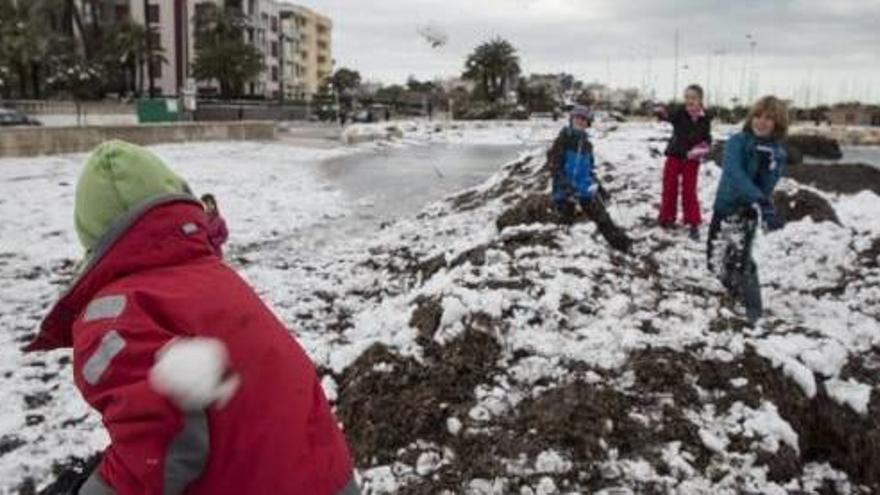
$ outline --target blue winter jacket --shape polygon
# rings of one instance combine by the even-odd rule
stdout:
[[[589,200],[592,193],[594,161],[592,151],[592,146],[588,139],[586,132],[575,129],[570,126],[565,126],[560,132],[548,153],[548,160],[553,173],[553,183],[552,192],[554,204],[561,205],[573,197],[581,201]]]
[[[772,149],[772,158],[768,166],[761,166],[758,155],[759,140],[749,131],[743,131],[732,136],[726,143],[724,152],[722,176],[719,183],[714,208],[714,215],[727,216],[764,199],[769,199],[772,192],[782,175],[787,156],[783,146],[776,141],[762,144]]]

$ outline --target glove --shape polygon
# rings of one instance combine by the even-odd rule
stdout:
[[[661,104],[656,104],[652,109],[654,114],[659,118],[664,120],[668,118],[668,110],[666,106]]]
[[[761,217],[764,228],[768,231],[774,231],[782,229],[785,224],[784,220],[778,214],[774,206],[770,200],[765,198],[760,201],[756,205]]]
[[[702,162],[703,158],[708,154],[710,150],[709,145],[705,142],[701,142],[692,148],[687,154],[687,159],[693,161]]]

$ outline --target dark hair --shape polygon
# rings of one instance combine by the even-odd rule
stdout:
[[[703,100],[704,96],[704,91],[702,87],[698,84],[689,84],[691,85],[687,86],[685,90],[686,92],[690,90],[696,92],[698,95],[701,101]]]
[[[789,118],[788,107],[782,100],[775,96],[771,95],[767,95],[760,98],[753,104],[746,118],[743,128],[743,131],[754,132],[751,126],[752,118],[765,115],[774,121],[774,129],[772,135],[774,140],[781,140],[786,137],[789,125]]]
[[[205,194],[200,197],[201,201],[205,203],[209,202],[215,206],[217,205],[216,199],[215,198],[213,194]]]

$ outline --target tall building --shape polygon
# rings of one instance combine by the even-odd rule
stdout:
[[[167,63],[153,65],[154,83],[157,93],[165,95],[178,95],[192,75],[192,66],[196,58],[195,47],[195,18],[202,5],[211,4],[239,9],[248,20],[244,35],[246,41],[258,49],[263,57],[265,71],[245,88],[246,95],[278,98],[283,84],[285,97],[289,99],[309,99],[318,91],[322,83],[332,72],[331,38],[332,24],[330,19],[303,7],[274,0],[145,0],[101,0],[113,5],[106,10],[118,20],[129,16],[134,22],[144,23],[145,17],[154,31],[151,40],[152,47],[161,47]],[[209,94],[217,89],[215,82],[200,82],[200,89]]]
[[[280,89],[281,70],[280,63],[282,58],[281,49],[281,31],[280,4],[270,0],[240,0],[236,2],[227,1],[227,6],[240,8],[249,21],[245,34],[246,41],[257,48],[262,53],[265,70],[256,81],[249,84],[246,93],[253,96],[277,97]]]
[[[291,8],[287,7],[280,12],[281,23],[282,63],[281,75],[284,88],[284,96],[289,99],[306,99],[306,94],[302,82],[306,70],[300,63],[299,55],[300,49],[300,40],[296,17]]]
[[[129,0],[130,14],[132,21],[143,24],[146,19],[151,29],[150,44],[153,49],[159,48],[167,63],[154,63],[152,68],[156,93],[164,95],[178,95],[183,88],[191,74],[192,63],[195,57],[194,20],[199,4],[213,3],[220,4],[220,0]],[[143,70],[148,73],[146,66]]]
[[[294,77],[292,85],[293,93],[296,98],[309,98],[318,92],[324,81],[332,74],[334,63],[332,56],[332,20],[305,7],[288,4],[282,4],[285,18],[291,26],[291,30],[296,41],[292,47],[294,51],[292,72]]]

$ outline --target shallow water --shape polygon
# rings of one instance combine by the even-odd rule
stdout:
[[[520,145],[475,145],[433,144],[383,150],[375,153],[349,155],[324,161],[315,165],[320,173],[344,194],[348,201],[355,205],[350,215],[329,220],[319,226],[310,228],[297,234],[299,243],[311,248],[319,248],[355,237],[363,237],[376,230],[384,222],[413,216],[426,206],[453,193],[479,184],[505,164],[517,158],[520,152],[528,149]]]
[[[845,163],[847,164],[860,163],[872,166],[876,168],[880,168],[880,146],[841,146],[841,150],[843,154],[843,158],[839,160],[834,160],[820,159],[809,157],[805,157],[805,163]]]

